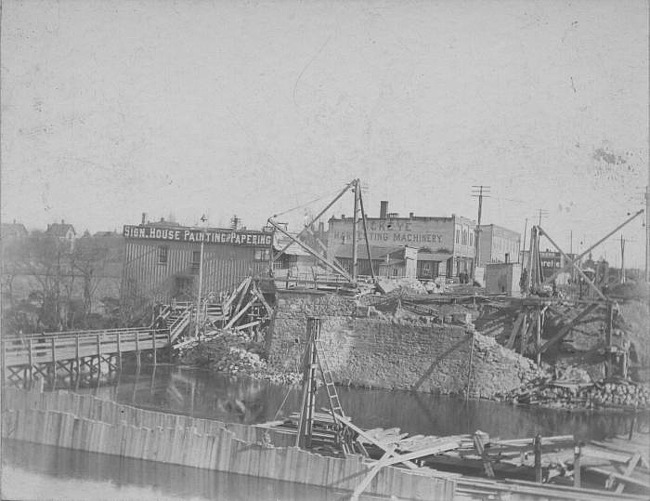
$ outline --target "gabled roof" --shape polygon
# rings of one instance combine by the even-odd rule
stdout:
[[[0,235],[4,238],[14,238],[27,237],[28,233],[25,227],[22,223],[1,223]]]
[[[66,237],[70,229],[76,236],[76,232],[71,224],[61,223],[54,223],[52,224],[48,224],[48,227],[45,233],[52,236],[57,237]]]

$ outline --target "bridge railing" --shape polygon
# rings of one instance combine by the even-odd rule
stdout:
[[[106,334],[127,333],[142,332],[152,330],[148,327],[135,327],[131,328],[120,328],[110,329],[88,330],[58,331],[53,331],[37,333],[8,334],[2,337],[6,340],[16,340],[34,338],[67,337],[74,337],[78,335],[83,336],[93,336]]]
[[[14,338],[2,340],[2,349],[5,366],[30,365],[81,358],[91,355],[120,355],[127,352],[137,352],[161,348],[169,344],[169,331],[165,329],[158,330],[146,329],[127,329],[123,330],[99,331],[90,331],[59,333],[55,336],[43,337]]]

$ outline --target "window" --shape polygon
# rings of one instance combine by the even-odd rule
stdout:
[[[193,251],[192,254],[191,269],[192,273],[196,273],[199,271],[200,265],[200,251]]]
[[[462,240],[462,244],[465,245],[469,244],[468,243],[468,233],[466,229],[464,230],[463,231]]]
[[[270,253],[268,248],[258,248],[260,249],[255,249],[254,254],[254,260],[257,261],[269,261],[270,257]]]
[[[164,246],[160,246],[159,248],[158,246],[158,264],[166,266],[168,261],[168,247]]]
[[[470,231],[469,236],[469,245],[472,246],[474,245],[474,233]]]
[[[456,244],[459,244],[460,242],[460,229],[456,229],[456,236],[455,240]]]

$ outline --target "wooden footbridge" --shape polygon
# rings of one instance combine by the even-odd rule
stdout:
[[[141,364],[141,355],[146,352],[151,352],[155,365],[158,350],[170,346],[175,340],[188,326],[194,310],[192,305],[184,304],[179,306],[164,306],[151,327],[80,331],[54,332],[5,337],[1,342],[2,370],[3,385],[7,383],[28,386],[37,378],[53,380],[60,374],[64,377],[92,377],[105,371],[109,373],[120,370],[124,355],[135,355],[137,365]]]
[[[111,373],[121,369],[123,356],[133,354],[139,367],[142,353],[151,353],[155,365],[158,350],[175,345],[182,334],[187,332],[190,322],[197,318],[196,303],[176,302],[170,305],[159,305],[155,310],[152,325],[145,327],[82,331],[52,332],[4,336],[1,342],[2,372],[2,384],[10,383],[19,386],[29,387],[37,379],[53,381],[58,376],[75,378],[79,380],[90,379],[104,372]],[[251,277],[247,277],[223,303],[202,302],[198,316],[200,324],[205,327],[232,329],[236,330],[257,326],[270,317],[272,311]]]

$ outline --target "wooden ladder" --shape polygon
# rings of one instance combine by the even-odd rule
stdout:
[[[322,342],[320,339],[316,339],[315,343],[319,365],[320,372],[325,386],[329,401],[330,409],[334,421],[338,423],[337,415],[345,416],[340,401],[327,360]]]

